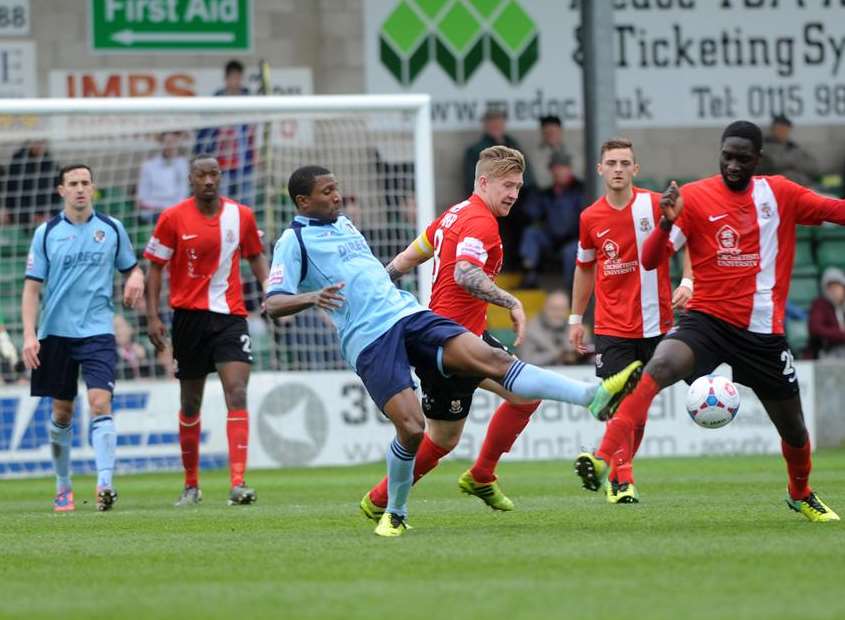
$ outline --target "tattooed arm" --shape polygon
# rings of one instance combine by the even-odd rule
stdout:
[[[514,330],[517,335],[514,345],[519,345],[523,339],[526,320],[521,302],[515,297],[495,284],[481,268],[464,260],[459,260],[455,267],[454,278],[456,283],[472,295],[477,298],[509,310]]]
[[[407,273],[433,256],[433,249],[428,241],[425,231],[404,250],[392,259],[386,267],[387,272],[391,280],[395,282]]]

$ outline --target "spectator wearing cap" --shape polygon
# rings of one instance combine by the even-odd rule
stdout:
[[[463,171],[464,193],[468,196],[473,193],[475,180],[475,170],[481,151],[491,146],[505,146],[523,151],[518,142],[506,132],[507,116],[503,110],[494,108],[486,111],[482,118],[482,135],[478,141],[467,147],[464,154]],[[536,187],[536,182],[530,165],[527,161],[526,169],[524,173],[524,185],[526,189]]]
[[[824,272],[821,280],[822,290],[821,296],[814,300],[811,306],[808,325],[809,337],[808,349],[813,358],[845,358],[845,273],[837,267],[828,267]]]
[[[555,115],[548,115],[540,118],[540,140],[533,147],[526,151],[526,157],[532,165],[535,175],[536,182],[539,189],[545,189],[551,186],[553,182],[550,171],[549,163],[553,155],[571,156],[564,142],[565,133],[561,119]]]
[[[776,115],[772,121],[769,134],[765,137],[762,152],[762,156],[757,171],[760,175],[782,175],[806,187],[812,186],[819,179],[820,171],[816,159],[806,150],[792,140],[791,135],[793,124],[785,115]]]
[[[564,290],[571,290],[574,271],[579,233],[579,220],[581,211],[586,207],[583,182],[574,175],[569,155],[553,152],[548,166],[552,182],[551,187],[528,197],[524,210],[531,223],[523,233],[520,245],[520,256],[524,273],[522,288],[535,288],[539,287],[539,270],[544,256],[552,256],[561,261]]]

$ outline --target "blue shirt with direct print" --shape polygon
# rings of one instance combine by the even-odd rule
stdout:
[[[39,321],[38,339],[51,335],[75,338],[80,338],[113,333],[114,303],[114,271],[129,272],[137,263],[135,253],[124,227],[118,219],[94,212],[86,222],[74,224],[61,213],[38,227],[34,233],[26,268],[26,278],[43,282],[41,311]]]
[[[285,231],[275,245],[267,293],[268,297],[277,294],[297,294],[315,291],[332,284],[343,282],[346,286],[339,292],[346,299],[340,308],[329,313],[340,337],[342,356],[354,369],[360,352],[387,331],[402,318],[426,310],[411,293],[398,289],[390,279],[383,265],[372,253],[365,239],[348,218],[340,215],[335,222],[323,222],[296,215],[290,228]]]

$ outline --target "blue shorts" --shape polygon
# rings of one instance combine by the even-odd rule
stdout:
[[[438,353],[445,343],[455,337],[468,332],[465,328],[451,320],[427,310],[403,318],[362,351],[357,358],[356,371],[377,406],[383,411],[386,403],[394,396],[406,388],[416,389],[411,374],[411,366],[418,368],[434,369],[438,368]]]
[[[48,396],[60,400],[73,401],[77,394],[80,365],[84,380],[88,389],[103,389],[113,393],[118,359],[115,338],[111,333],[83,338],[71,338],[56,336],[48,336],[40,341],[40,349],[38,354],[40,366],[32,371],[31,380],[31,396]]]

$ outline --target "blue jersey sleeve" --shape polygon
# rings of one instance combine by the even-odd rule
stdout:
[[[43,282],[47,278],[49,267],[49,263],[45,251],[45,245],[46,223],[42,223],[35,231],[28,256],[25,273],[25,278]]]
[[[271,267],[269,275],[266,296],[269,297],[276,294],[296,294],[300,285],[302,262],[302,258],[299,244],[292,229],[287,229],[275,245]]]
[[[111,218],[112,222],[115,224],[118,236],[118,246],[115,261],[115,265],[120,272],[124,273],[129,271],[137,265],[137,259],[134,249],[122,222],[114,218]]]

